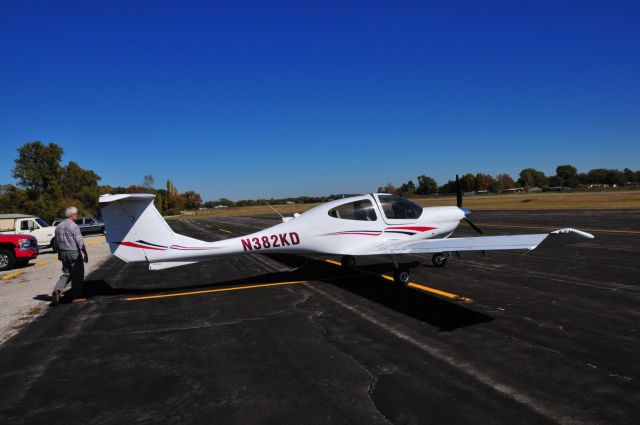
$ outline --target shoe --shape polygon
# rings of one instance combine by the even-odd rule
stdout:
[[[84,302],[88,300],[86,298],[82,298],[78,297],[79,298],[74,298],[72,302],[74,304],[84,303]]]
[[[53,306],[57,306],[60,302],[60,291],[56,290],[54,290],[52,294],[52,300],[51,305]]]

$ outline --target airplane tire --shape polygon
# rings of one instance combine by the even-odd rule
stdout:
[[[356,260],[353,256],[347,255],[348,256],[343,256],[341,260],[341,265],[343,269],[349,270],[355,268],[356,264]]]
[[[447,257],[443,254],[442,253],[438,253],[433,255],[432,260],[433,265],[439,267],[443,267],[445,266],[447,261]]]
[[[410,279],[410,274],[409,270],[405,269],[399,269],[394,272],[394,282],[400,284],[405,285],[409,283]]]

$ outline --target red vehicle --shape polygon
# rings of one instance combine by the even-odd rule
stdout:
[[[0,234],[0,271],[9,270],[13,268],[17,265],[23,265],[28,263],[30,259],[34,259],[39,255],[38,244],[36,238],[30,235]]]

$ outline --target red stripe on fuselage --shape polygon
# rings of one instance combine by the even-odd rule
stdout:
[[[166,248],[151,247],[149,246],[142,245],[132,242],[121,242],[120,245],[123,245],[129,247],[145,249],[154,250],[166,250]]]
[[[388,227],[384,230],[410,230],[419,232],[423,232],[437,229],[436,227],[416,226],[396,226],[394,227]]]

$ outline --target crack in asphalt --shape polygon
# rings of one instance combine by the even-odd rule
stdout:
[[[310,289],[324,296],[349,311],[395,336],[403,341],[412,345],[431,356],[443,362],[449,366],[467,375],[506,397],[530,409],[543,417],[563,425],[581,425],[585,423],[596,423],[590,418],[575,417],[567,413],[548,406],[526,394],[516,388],[495,379],[489,374],[478,369],[468,362],[461,361],[440,349],[418,340],[411,336],[377,319],[338,299],[321,289],[308,285]]]
[[[305,294],[304,298],[293,304],[293,308],[306,315],[308,320],[320,331],[324,343],[331,346],[337,351],[348,357],[370,376],[370,382],[367,388],[367,393],[372,406],[379,415],[387,422],[394,425],[394,422],[381,411],[375,402],[373,395],[379,375],[372,370],[365,364],[358,359],[354,354],[347,351],[330,340],[328,331],[316,318],[321,317],[324,312],[317,310],[306,310],[300,306],[312,298],[309,294]],[[310,286],[309,282],[303,285],[309,287]],[[287,288],[288,290],[293,292],[292,288]]]

